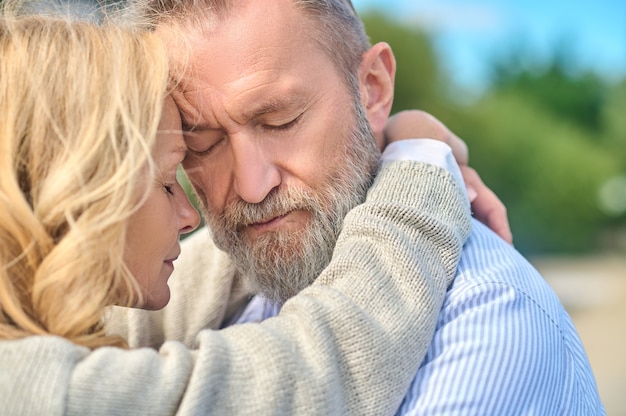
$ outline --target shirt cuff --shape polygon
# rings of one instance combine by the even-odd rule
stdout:
[[[418,139],[410,139],[393,142],[388,145],[383,152],[381,158],[381,163],[387,163],[397,161],[416,161],[435,165],[449,171],[460,184],[464,184],[463,178],[459,167],[453,155],[452,150],[446,143],[437,140],[424,138]]]

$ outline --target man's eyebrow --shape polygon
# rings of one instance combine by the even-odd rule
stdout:
[[[191,123],[187,122],[181,113],[181,127],[184,134],[187,134],[196,131],[219,130],[208,125],[209,124],[199,123]]]
[[[198,122],[200,118],[200,112],[189,103],[184,94],[183,90],[179,87],[171,90],[170,95],[173,99],[179,111],[179,114],[181,118],[181,129],[183,133],[195,130],[207,130],[211,128],[209,126]]]
[[[303,100],[299,97],[294,95],[294,96],[274,98],[262,103],[258,106],[247,111],[243,114],[246,120],[252,120],[266,114],[283,111],[289,109],[297,108],[303,106]]]
[[[186,113],[179,108],[179,112],[181,119],[181,129],[184,135],[196,131],[218,131],[222,129],[217,128],[206,122],[200,122],[200,118],[199,115],[190,115]]]

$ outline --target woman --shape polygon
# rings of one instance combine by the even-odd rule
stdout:
[[[0,414],[230,414],[259,413],[378,414],[395,410],[420,362],[433,332],[437,310],[424,305],[440,304],[469,229],[469,210],[461,187],[442,168],[407,162],[384,165],[366,202],[349,213],[333,260],[316,284],[291,300],[278,317],[262,324],[242,325],[221,331],[200,331],[194,352],[177,342],[167,342],[158,350],[125,348],[125,339],[104,332],[103,313],[111,304],[158,310],[170,300],[167,282],[179,250],[178,236],[195,228],[199,220],[176,179],[176,168],[185,155],[178,114],[170,98],[166,98],[168,76],[165,50],[153,33],[39,17],[6,17],[0,22],[0,239]],[[394,231],[383,239],[371,237],[377,223],[394,224]],[[370,265],[382,261],[390,264],[385,275],[369,276]],[[255,404],[245,400],[247,392],[261,389],[268,401]],[[421,197],[431,192],[443,196],[434,200]]]

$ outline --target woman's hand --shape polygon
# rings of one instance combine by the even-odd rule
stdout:
[[[446,126],[433,116],[423,111],[417,110],[407,110],[398,113],[389,118],[384,130],[385,138],[385,146],[389,143],[405,139],[415,139],[426,138],[438,140],[448,144],[451,148],[459,166],[468,165],[468,151],[466,143],[449,130]]]
[[[494,192],[485,185],[475,170],[466,165],[460,165],[461,171],[464,179],[472,209],[473,216],[481,222],[486,225],[507,242],[512,245],[513,237],[508,220],[506,207],[500,199],[496,196]]]
[[[485,185],[476,171],[468,166],[469,157],[467,145],[436,118],[425,112],[417,110],[406,110],[398,113],[390,118],[385,128],[385,146],[392,142],[407,139],[416,139],[425,138],[438,140],[448,144],[451,148],[454,156],[461,169],[465,182],[474,217],[489,227],[508,243],[512,244],[512,235],[508,221],[506,208],[500,199]]]

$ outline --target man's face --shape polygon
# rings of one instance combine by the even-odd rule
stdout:
[[[378,151],[363,114],[356,115],[356,101],[331,61],[310,37],[310,25],[288,0],[269,2],[248,1],[209,32],[191,34],[190,45],[193,51],[179,92],[175,97],[183,116],[186,143],[190,153],[184,166],[200,197],[216,243],[233,257],[254,288],[275,301],[282,302],[312,282],[329,262],[342,221],[348,210],[362,201],[378,159]]]

